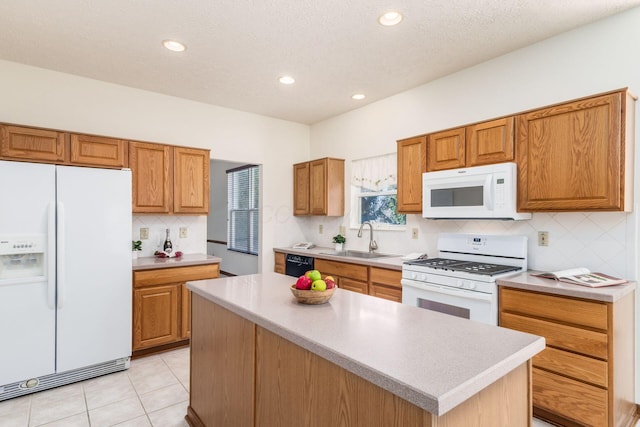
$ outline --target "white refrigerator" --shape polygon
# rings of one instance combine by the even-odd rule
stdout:
[[[0,343],[0,401],[25,394],[128,368],[131,352],[131,323],[132,311],[131,266],[131,174],[129,170],[100,169],[5,161],[0,161]]]

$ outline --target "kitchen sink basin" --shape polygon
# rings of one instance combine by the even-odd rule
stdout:
[[[321,252],[321,254],[337,256],[346,257],[365,258],[369,259],[374,258],[395,257],[399,255],[377,253],[373,252],[369,252],[350,250],[346,250],[344,251],[335,251]]]

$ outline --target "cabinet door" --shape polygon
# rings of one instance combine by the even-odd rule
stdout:
[[[529,211],[551,211],[624,210],[624,182],[625,170],[623,126],[621,118],[621,92],[611,94],[590,98],[538,110],[518,116],[517,147],[519,171],[518,194],[518,209]]]
[[[191,291],[187,288],[186,284],[181,284],[181,299],[182,303],[181,308],[181,338],[190,338],[191,316]]]
[[[309,162],[309,173],[310,179],[309,194],[310,215],[327,215],[327,172],[327,159],[321,159]]]
[[[14,159],[61,163],[65,162],[65,133],[48,130],[5,125],[0,125],[0,157]]]
[[[285,254],[283,253],[275,253],[274,256],[275,256],[274,271],[274,272],[278,273],[285,274],[286,265],[285,264]]]
[[[402,290],[397,288],[372,283],[369,288],[369,294],[377,297],[382,298],[401,303],[402,301]]]
[[[422,136],[399,141],[397,143],[397,199],[398,205],[397,209],[399,213],[422,213],[422,175],[427,169],[426,165],[427,137]]]
[[[360,281],[342,277],[338,277],[338,287],[342,289],[348,290],[364,294],[368,294],[368,283]]]
[[[180,284],[176,284],[134,289],[133,346],[133,350],[174,342],[179,338],[179,324]]]
[[[466,167],[514,161],[514,117],[507,117],[477,124],[467,127],[466,134],[466,142],[467,158]]]
[[[465,128],[457,128],[428,135],[427,158],[427,171],[433,171],[465,167],[466,163],[465,156]]]
[[[173,178],[172,169],[172,151],[170,146],[159,144],[136,142],[131,142],[129,146],[130,166],[132,173],[133,213],[170,213],[172,205],[172,184]]]
[[[103,137],[76,134],[72,134],[70,138],[70,153],[71,157],[70,162],[73,164],[120,168],[124,168],[128,166],[128,146],[127,141],[123,140]]]
[[[309,203],[310,199],[310,165],[308,161],[303,163],[295,164],[293,169],[294,189],[294,215],[309,215],[310,211],[310,207]]]
[[[173,147],[174,159],[174,178],[173,213],[196,214],[207,214],[209,210],[210,166],[209,150],[198,149],[179,147]]]

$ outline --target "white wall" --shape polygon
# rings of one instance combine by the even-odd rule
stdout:
[[[212,158],[241,162],[259,163],[263,165],[262,218],[262,249],[259,263],[262,270],[271,270],[273,266],[272,247],[288,245],[290,240],[302,240],[303,235],[299,223],[292,218],[292,163],[309,160],[309,130],[308,126],[181,99],[5,61],[0,61],[0,121],[131,139],[210,149]],[[192,227],[198,235],[190,233],[190,239],[197,239],[198,243],[188,245],[195,252],[206,252],[206,216],[203,225],[196,220]],[[165,220],[177,226],[187,220],[159,216],[146,218],[144,223],[154,229],[163,229]],[[134,218],[134,238],[140,225]],[[151,250],[149,245],[142,244],[145,250]]]
[[[640,33],[640,7],[632,10],[546,40],[351,112],[313,125],[311,129],[311,158],[330,156],[346,158],[348,177],[350,160],[396,151],[396,140],[448,128],[624,87],[628,87],[635,93],[640,93],[640,55],[636,54]],[[428,221],[416,215],[408,215],[408,226],[405,232],[375,232],[381,252],[400,253],[423,251],[435,254],[437,234],[444,231],[458,231],[482,233],[515,233],[529,236],[529,267],[543,270],[566,267],[582,266],[633,279],[638,279],[638,202],[633,213],[606,213],[588,214],[578,213],[534,214],[533,220],[516,222],[462,221]],[[348,212],[345,218],[315,218],[302,220],[309,231],[305,238],[327,246],[340,225],[348,225]],[[356,238],[354,229],[347,232],[347,247],[365,249],[368,240]],[[535,245],[537,230],[549,230],[550,246],[545,248]],[[636,173],[635,184],[636,201],[640,202],[640,182]],[[420,229],[420,239],[411,239],[410,230],[413,226]],[[640,368],[636,367],[636,390],[640,390]],[[325,233],[319,235],[317,224],[324,224]],[[640,333],[640,322],[636,321],[636,331]],[[636,361],[640,360],[640,351],[636,351]],[[636,150],[636,165],[638,161],[640,150]],[[640,111],[636,107],[636,124]]]

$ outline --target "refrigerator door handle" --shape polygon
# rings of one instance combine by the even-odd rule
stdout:
[[[48,207],[47,252],[47,303],[50,309],[55,309],[56,287],[56,238],[56,202],[51,201]]]
[[[66,277],[64,256],[65,252],[65,217],[64,204],[58,200],[57,207],[57,263],[57,306],[59,310],[64,307],[64,290]]]

